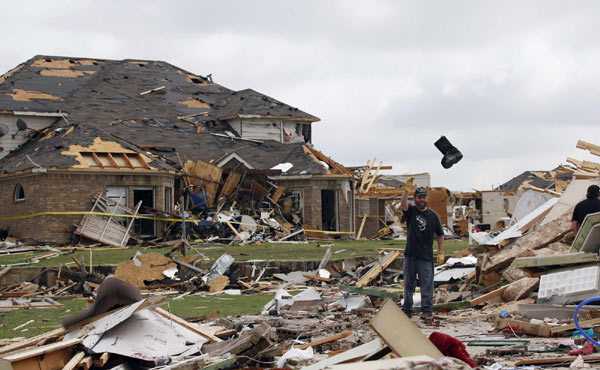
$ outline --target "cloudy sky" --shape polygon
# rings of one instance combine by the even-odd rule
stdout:
[[[37,1],[4,3],[0,18],[3,42],[0,74],[37,54],[114,59],[141,59],[164,60],[197,74],[212,74],[215,81],[231,89],[252,88],[322,118],[313,127],[314,146],[347,166],[361,165],[374,158],[394,167],[385,173],[430,172],[433,186],[445,186],[453,190],[490,189],[527,170],[552,169],[570,157],[600,161],[574,145],[580,139],[600,145],[600,23],[598,19],[600,4],[594,1],[396,1],[285,1],[86,1]],[[440,166],[441,155],[432,144],[443,134],[464,153],[464,159],[448,171]]]

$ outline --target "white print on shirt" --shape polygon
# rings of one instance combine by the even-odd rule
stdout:
[[[425,231],[427,224],[426,220],[423,216],[419,215],[416,216],[417,225],[420,231]]]

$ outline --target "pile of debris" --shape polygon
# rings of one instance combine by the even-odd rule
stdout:
[[[326,289],[321,293],[314,288],[309,288],[294,296],[281,289],[265,307],[262,315],[222,319],[200,325],[186,321],[158,307],[163,301],[162,297],[143,298],[139,289],[115,277],[107,277],[99,287],[94,304],[88,309],[63,319],[62,327],[42,335],[10,344],[0,349],[0,362],[6,369],[47,368],[92,368],[119,369],[129,366],[160,367],[164,369],[189,369],[214,365],[210,368],[237,368],[256,366],[268,368],[289,366],[310,369],[324,369],[348,362],[367,361],[383,361],[382,365],[397,367],[428,363],[444,368],[465,369],[475,366],[459,341],[439,332],[428,339],[412,321],[404,315],[392,300],[386,300],[377,313],[368,298]],[[449,340],[453,340],[460,345],[444,345]]]

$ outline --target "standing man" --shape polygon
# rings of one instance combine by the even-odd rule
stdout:
[[[433,313],[434,275],[433,246],[434,234],[436,235],[439,251],[443,251],[443,229],[438,213],[428,208],[427,190],[422,187],[417,188],[414,194],[415,206],[408,204],[408,188],[412,187],[412,178],[407,181],[405,189],[402,195],[401,205],[407,225],[407,242],[404,257],[403,271],[404,287],[404,301],[402,309],[407,316],[412,317],[413,296],[418,274],[421,297],[421,305],[422,319],[432,319]]]
[[[572,221],[572,229],[574,234],[577,234],[579,228],[582,224],[585,218],[588,214],[600,212],[600,187],[596,185],[590,185],[587,190],[586,199],[578,203],[575,207],[573,212]]]

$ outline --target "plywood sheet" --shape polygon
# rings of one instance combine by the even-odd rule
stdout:
[[[391,299],[387,299],[377,314],[373,319],[370,324],[373,329],[398,357],[404,357],[426,355],[436,359],[443,357],[443,354],[437,349],[411,320]]]
[[[141,266],[136,266],[134,260],[129,260],[118,265],[115,271],[114,276],[137,287],[144,287],[145,285],[144,281],[160,280],[166,278],[162,273],[163,271],[176,266],[170,259],[162,255],[155,253],[146,253],[148,254],[137,255],[135,258],[141,262]]]

